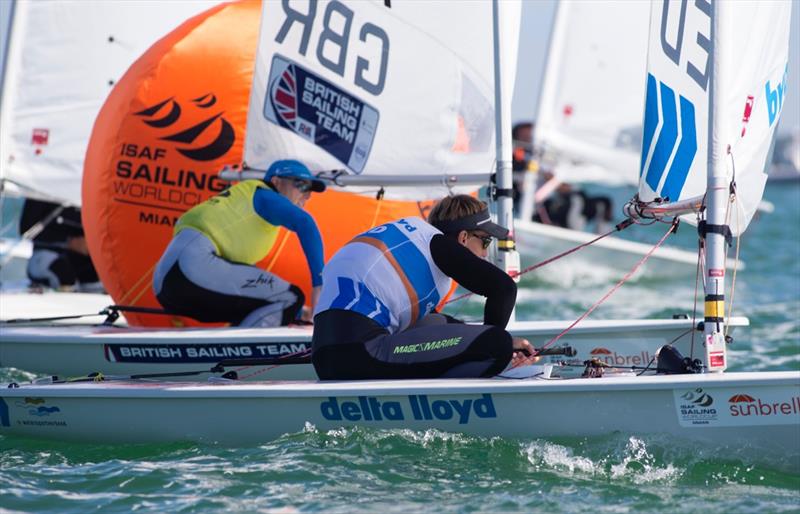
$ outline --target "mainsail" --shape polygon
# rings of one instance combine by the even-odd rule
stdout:
[[[572,182],[588,181],[609,184],[637,184],[641,143],[641,126],[647,54],[649,3],[640,1],[583,1],[565,0],[558,4],[537,111],[534,141],[544,163],[552,165],[560,180]]]
[[[705,364],[709,371],[723,371],[727,366],[725,328],[725,246],[729,235],[738,236],[746,229],[762,196],[776,130],[786,93],[791,3],[754,1],[677,3],[663,0],[652,4],[640,185],[634,213],[657,217],[693,213],[703,224],[700,231],[704,239],[705,261],[703,280],[705,295],[704,336]]]
[[[79,206],[84,157],[95,117],[111,89],[132,63],[153,43],[190,17],[218,4],[220,0],[184,0],[177,2],[144,2],[133,0],[116,0],[112,2],[88,2],[84,0],[63,0],[56,2],[17,0],[13,7],[5,70],[3,74],[0,144],[0,181],[9,181],[21,187],[24,194]]]
[[[715,5],[718,29],[712,34],[712,7],[711,2],[700,0],[694,3],[662,1],[653,3],[650,30],[643,139],[640,167],[639,199],[645,202],[661,199],[671,203],[701,199],[706,193],[708,171],[717,166],[730,184],[735,184],[736,202],[731,208],[728,224],[734,236],[744,231],[752,217],[763,193],[771,149],[787,89],[788,51],[791,2],[771,2],[753,1],[719,2]],[[719,96],[711,98],[711,76],[718,86]]]
[[[408,176],[410,183],[415,175],[482,174],[492,172],[495,158],[492,34],[492,2],[426,2],[424,10],[415,2],[322,2],[302,4],[268,3],[264,5],[247,128],[245,163],[252,168],[264,168],[275,158],[298,157],[317,170],[340,169],[353,176]],[[392,188],[387,193],[397,198],[420,199],[441,196],[444,191],[416,189]],[[515,57],[520,5],[514,2],[517,14],[512,25]],[[513,83],[513,73],[503,79]]]

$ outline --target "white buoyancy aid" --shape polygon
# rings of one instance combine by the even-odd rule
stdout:
[[[404,330],[432,311],[450,289],[451,279],[434,264],[430,250],[430,239],[441,232],[420,218],[410,217],[379,226],[359,235],[337,252],[326,265],[323,271],[323,287],[315,314],[330,309],[341,309],[354,311],[371,318],[392,333]]]

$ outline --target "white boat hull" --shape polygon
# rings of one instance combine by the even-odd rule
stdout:
[[[113,300],[108,294],[76,292],[47,291],[39,293],[29,291],[27,287],[14,289],[0,292],[0,320],[4,321],[23,318],[36,318],[83,315],[87,314],[98,313],[108,306],[114,304]],[[103,316],[85,318],[82,322],[87,324],[103,322]],[[68,322],[74,324],[82,321],[73,319]]]
[[[682,440],[698,441],[731,458],[767,461],[800,468],[800,371],[666,376],[507,380],[499,379],[335,382],[187,383],[113,382],[31,385],[0,389],[0,433],[78,441],[118,443],[192,441],[240,445],[257,444],[312,427],[322,430],[353,426],[387,429],[438,430],[488,436],[531,438],[596,436],[619,432],[640,436],[662,434]]]
[[[208,370],[221,360],[240,358],[261,358],[274,359],[270,364],[237,368],[241,380],[292,380],[315,379],[316,375],[309,364],[283,364],[310,349],[312,327],[261,329],[225,328],[179,329],[155,329],[79,326],[27,326],[0,325],[0,367],[11,367],[37,373],[67,377],[99,372],[109,375],[123,375],[196,371]],[[608,364],[623,366],[646,366],[661,345],[672,343],[685,355],[690,355],[692,321],[688,319],[670,320],[590,320],[580,323],[557,342],[555,346],[570,345],[578,352],[575,357],[549,356],[544,359],[551,362],[567,360],[582,362],[595,357]],[[508,328],[513,335],[528,338],[536,347],[540,347],[569,326],[570,321],[531,321],[511,323]],[[730,328],[748,326],[747,318],[732,318],[728,322]],[[699,352],[700,338],[697,332],[695,339],[695,353]],[[188,379],[205,378],[206,373]]]

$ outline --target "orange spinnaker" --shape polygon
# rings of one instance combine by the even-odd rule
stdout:
[[[129,69],[110,94],[95,123],[86,156],[83,183],[83,221],[89,249],[102,282],[117,304],[160,307],[152,291],[152,270],[172,237],[173,224],[183,212],[218,192],[228,185],[216,176],[223,166],[242,162],[247,112],[258,36],[261,5],[257,0],[220,5],[192,18],[152,46]],[[330,190],[313,196],[306,207],[316,220],[322,233],[326,261],[353,236],[375,225],[406,216],[421,215],[418,203],[378,200]],[[300,287],[310,297],[310,275],[297,237],[283,229],[272,252],[259,264]],[[126,313],[127,318],[132,325],[159,326],[202,325],[186,318]]]

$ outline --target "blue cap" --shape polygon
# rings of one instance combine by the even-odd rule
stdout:
[[[267,170],[264,177],[264,181],[268,181],[273,177],[290,178],[294,178],[311,181],[311,190],[314,192],[323,192],[326,188],[325,183],[313,175],[306,165],[296,160],[279,160],[272,163]]]

